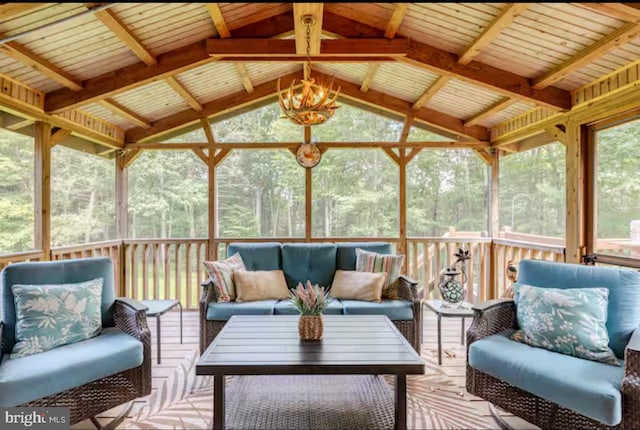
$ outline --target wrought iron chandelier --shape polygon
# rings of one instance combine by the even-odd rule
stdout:
[[[304,65],[304,71],[300,89],[296,90],[296,80],[294,79],[286,93],[282,93],[280,85],[280,79],[278,79],[277,86],[279,97],[279,102],[282,112],[293,122],[300,125],[307,126],[323,124],[334,115],[335,109],[341,107],[335,103],[340,91],[340,86],[334,92],[333,87],[334,77],[332,76],[328,85],[317,83],[315,79],[311,77],[310,44],[310,34],[311,28],[315,23],[315,18],[311,15],[303,15],[302,22],[306,27],[306,53],[307,59]],[[331,91],[335,93],[332,99],[330,97]]]

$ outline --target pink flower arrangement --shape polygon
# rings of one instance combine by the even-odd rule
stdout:
[[[313,285],[308,280],[305,287],[302,283],[298,283],[297,287],[289,291],[290,300],[302,315],[309,315],[314,316],[321,315],[324,309],[328,306],[332,299],[328,291],[325,291],[325,287],[319,287],[319,284]]]

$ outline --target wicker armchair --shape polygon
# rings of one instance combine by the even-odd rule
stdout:
[[[469,361],[469,352],[474,343],[491,336],[498,335],[517,329],[516,308],[513,299],[497,299],[474,307],[475,315],[471,326],[467,332],[467,350],[466,387],[467,391],[527,421],[544,429],[567,429],[571,428],[590,429],[614,428],[633,429],[640,428],[640,330],[636,329],[631,336],[624,349],[624,368],[615,370],[623,372],[620,386],[622,418],[618,424],[612,426],[589,417],[506,382],[499,378],[490,375],[473,367]],[[627,281],[631,279],[621,274],[620,279]],[[581,374],[582,378],[589,378],[589,374]],[[547,362],[546,366],[553,367],[553,362]],[[519,282],[526,283],[523,279],[519,277]],[[495,416],[500,423],[502,418]],[[497,353],[507,353],[503,350]]]
[[[150,333],[146,319],[146,307],[134,300],[126,298],[114,298],[113,264],[110,258],[97,257],[66,261],[17,263],[6,267],[2,272],[1,281],[4,323],[0,323],[0,334],[2,338],[1,354],[9,354],[15,342],[15,310],[10,286],[17,283],[45,284],[79,282],[100,277],[104,279],[102,300],[103,330],[104,334],[75,344],[62,346],[46,352],[11,360],[3,360],[0,366],[0,406],[41,407],[69,407],[71,425],[89,418],[98,426],[94,417],[100,413],[140,397],[151,394],[151,348]],[[111,357],[95,364],[87,363],[83,365],[101,368],[92,371],[106,374],[106,376],[56,392],[56,387],[72,384],[59,380],[78,378],[86,369],[72,365],[65,368],[64,353],[70,362],[87,358],[77,356],[87,351],[87,357],[99,356],[102,350],[122,342],[123,339],[135,352],[134,357],[138,357],[141,351],[142,363],[129,368],[124,364],[120,364],[120,371],[111,374],[103,361],[117,361],[117,357]],[[53,374],[40,373],[28,374],[35,367],[49,368]],[[2,369],[8,366],[24,368],[23,374],[17,375],[13,368]],[[33,398],[43,391],[50,394],[37,398]],[[16,394],[15,385],[25,387]],[[20,378],[25,378],[25,382],[20,382]],[[56,359],[58,364],[52,364]]]

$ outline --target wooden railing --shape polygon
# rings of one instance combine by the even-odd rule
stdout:
[[[35,250],[33,251],[21,252],[0,256],[0,270],[10,264],[21,262],[32,261],[38,261],[43,259],[44,253],[40,250]]]
[[[432,237],[428,238],[407,238],[407,272],[408,276],[418,281],[421,288],[421,293],[424,298],[440,298],[438,285],[445,270],[453,264],[455,260],[454,254],[459,247],[470,251],[471,259],[466,262],[466,272],[467,276],[466,285],[468,290],[466,300],[474,303],[487,300],[489,291],[489,264],[491,239],[478,237],[465,238],[459,237]]]

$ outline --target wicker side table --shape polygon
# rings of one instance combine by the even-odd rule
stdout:
[[[161,324],[160,317],[165,313],[177,306],[179,307],[180,313],[180,343],[183,344],[183,319],[182,306],[179,300],[144,300],[139,301],[148,308],[146,314],[149,317],[156,317],[157,335],[157,363],[161,364]]]
[[[437,317],[437,331],[438,353],[438,364],[442,365],[442,350],[441,327],[441,319],[444,317],[457,317],[462,319],[461,326],[461,344],[464,345],[465,331],[465,317],[474,317],[474,312],[471,303],[465,302],[462,303],[459,308],[444,306],[444,302],[442,300],[435,299],[431,300],[425,300],[424,302],[429,309],[436,313]]]

